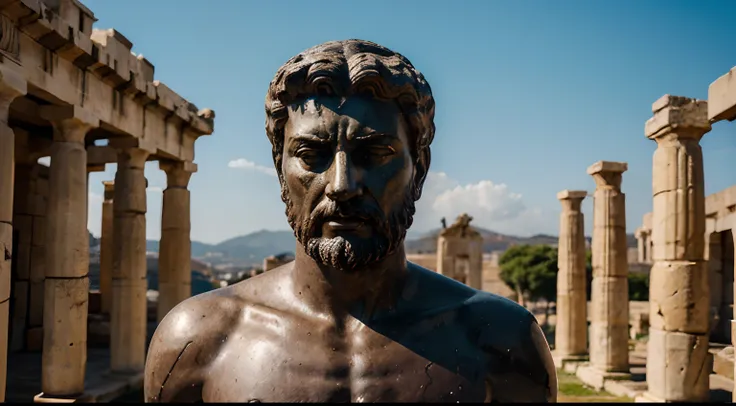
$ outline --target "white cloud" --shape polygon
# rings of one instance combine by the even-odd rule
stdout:
[[[472,216],[474,225],[501,233],[522,236],[543,233],[556,233],[557,221],[557,213],[545,213],[539,208],[527,207],[521,195],[510,190],[506,184],[485,180],[475,183],[463,184],[441,172],[429,172],[422,196],[417,203],[417,212],[412,232],[424,232],[441,226],[440,220],[444,217],[449,226],[460,213],[467,213]]]
[[[274,168],[261,165],[255,163],[244,158],[240,158],[231,161],[227,164],[229,168],[238,169],[242,169],[255,171],[271,176],[276,176],[276,172]]]
[[[45,156],[47,157],[43,157],[39,158],[37,162],[40,164],[45,166],[48,167],[50,166],[51,157],[49,156]]]

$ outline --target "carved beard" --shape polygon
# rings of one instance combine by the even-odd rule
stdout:
[[[415,211],[415,188],[411,185],[405,190],[402,204],[387,215],[375,204],[361,205],[360,210],[351,209],[349,202],[339,204],[332,200],[326,199],[319,203],[311,213],[299,213],[300,208],[293,205],[286,192],[283,195],[286,206],[287,218],[298,242],[304,246],[306,253],[319,263],[346,272],[351,272],[379,261],[395,251],[404,240],[407,230],[412,224]],[[370,238],[362,238],[357,236],[326,238],[320,236],[325,219],[338,213],[349,215],[360,215],[367,218],[366,222],[374,232]]]

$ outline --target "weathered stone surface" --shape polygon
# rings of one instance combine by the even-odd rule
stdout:
[[[667,401],[689,401],[702,402],[708,400],[708,377],[713,365],[708,365],[712,360],[708,355],[708,340],[707,335],[696,335],[677,332],[664,331],[654,328],[650,328],[647,357],[647,381],[649,394],[655,398]]]
[[[190,216],[190,193],[187,188],[192,172],[189,170],[197,168],[188,167],[184,164],[163,163],[159,166],[167,173],[167,188],[163,194],[160,253],[159,258],[159,291],[157,317],[159,321],[177,304],[191,295],[191,276],[190,267],[191,248],[190,231],[191,227]]]
[[[716,353],[714,357],[713,372],[719,375],[729,378],[733,380],[734,378],[734,348],[730,346],[723,349]]]
[[[147,279],[112,279],[113,299],[111,317],[111,367],[114,372],[135,372],[143,370],[145,361],[146,341],[146,301]]]
[[[558,265],[556,306],[557,312],[555,335],[555,352],[557,356],[580,355],[587,353],[586,279],[585,271],[586,257],[584,227],[584,218],[580,210],[582,201],[588,192],[583,191],[572,191],[566,190],[558,193],[557,197],[561,202],[563,210],[560,216],[560,233],[558,247]]]
[[[117,372],[136,372],[143,369],[145,358],[146,324],[146,221],[145,217],[146,207],[146,181],[143,170],[148,153],[140,149],[130,148],[122,150],[118,155],[119,161],[115,179],[113,210],[113,238],[114,242],[112,284],[113,298],[111,308],[111,369]]]
[[[622,175],[627,169],[627,163],[600,161],[588,167],[588,172],[596,181],[596,189],[594,193],[594,202],[592,250],[593,277],[591,295],[592,299],[590,333],[590,354],[591,366],[601,371],[629,373],[628,342],[629,333],[628,320],[628,251],[626,241],[625,195],[621,191]]]
[[[482,238],[478,232],[468,225],[473,218],[465,214],[458,216],[453,225],[444,229],[440,234],[437,241],[437,272],[464,283],[473,288],[482,289]]]
[[[711,83],[708,89],[708,119],[713,122],[724,120],[729,120],[733,121],[736,117],[736,66],[728,72]]]
[[[709,366],[708,339],[710,316],[710,290],[707,265],[704,261],[705,247],[705,203],[702,152],[698,142],[711,127],[707,119],[707,102],[679,97],[667,96],[666,100],[655,102],[655,116],[646,123],[645,135],[658,143],[653,158],[653,197],[652,230],[654,264],[650,274],[650,324],[647,363],[647,397],[669,402],[686,401],[703,401],[708,398]]]
[[[705,262],[690,262],[660,261],[653,264],[650,276],[650,286],[655,287],[650,290],[650,322],[652,327],[662,330],[696,334],[707,334],[709,323],[710,301],[707,270]]]
[[[42,374],[42,387],[45,394],[56,396],[70,396],[80,394],[84,391],[84,382],[87,348],[86,344],[89,282],[88,277],[68,279],[45,279],[44,316],[44,329],[43,344],[44,350]]]
[[[113,237],[114,233],[113,228],[113,221],[114,215],[113,210],[114,182],[103,182],[104,186],[104,197],[102,211],[100,251],[100,284],[101,306],[101,312],[105,314],[109,314],[112,303],[112,287],[113,263],[113,254],[114,246]]]

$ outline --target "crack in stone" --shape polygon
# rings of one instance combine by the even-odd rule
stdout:
[[[429,373],[429,368],[434,365],[434,362],[429,362],[426,366],[424,370],[426,376],[428,377],[429,381],[425,386],[422,394],[422,398],[423,400],[426,393],[426,392],[429,387],[433,382],[433,380],[430,374]]]
[[[161,401],[164,388],[175,367],[183,355],[184,351],[194,342],[189,340],[179,354],[177,358],[174,362],[167,375],[163,381],[161,385],[158,397],[158,400]]]

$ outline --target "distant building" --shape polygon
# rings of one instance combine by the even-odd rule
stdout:
[[[282,253],[274,256],[270,256],[264,259],[263,268],[264,272],[275,268],[294,260],[294,254],[290,252],[285,252],[287,253]]]

